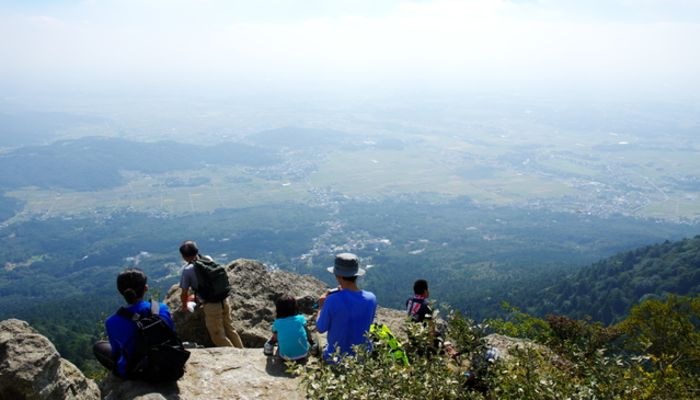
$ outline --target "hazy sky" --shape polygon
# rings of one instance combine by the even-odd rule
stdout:
[[[184,85],[205,87],[251,85],[378,88],[407,87],[413,88],[518,87],[567,88],[576,87],[697,92],[700,88],[700,0],[509,0],[438,0],[434,1],[366,0],[245,0],[121,0],[89,1],[30,0],[0,3],[0,86],[15,90],[43,88]]]

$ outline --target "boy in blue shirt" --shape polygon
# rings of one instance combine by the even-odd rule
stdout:
[[[353,355],[352,346],[364,344],[371,345],[366,336],[375,316],[377,304],[376,298],[373,293],[359,289],[356,282],[358,277],[364,275],[365,271],[359,267],[357,256],[351,253],[343,253],[336,255],[333,267],[329,267],[328,271],[334,274],[339,285],[339,289],[329,290],[319,298],[319,312],[316,325],[320,333],[328,332],[327,339],[328,343],[323,353],[324,360],[333,363],[332,356],[339,348],[341,355]]]
[[[123,378],[127,377],[126,367],[130,354],[133,354],[135,345],[134,341],[137,328],[134,322],[115,313],[108,318],[105,323],[106,331],[109,341],[99,341],[93,346],[93,351],[98,361],[106,368]],[[143,300],[144,294],[148,289],[146,276],[142,270],[130,268],[121,272],[117,278],[117,289],[124,298],[127,304],[126,310],[144,316],[149,316],[151,307],[151,303]],[[159,303],[159,315],[168,326],[174,331],[174,325],[166,304]]]

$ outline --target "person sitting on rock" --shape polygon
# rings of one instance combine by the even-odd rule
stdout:
[[[210,337],[215,346],[244,348],[242,342],[233,325],[230,306],[228,300],[228,291],[224,293],[221,299],[208,299],[204,294],[204,286],[211,287],[225,286],[228,290],[228,280],[225,269],[217,264],[209,256],[200,256],[198,247],[194,241],[184,241],[179,249],[182,258],[187,263],[182,272],[180,283],[181,292],[182,312],[189,313],[188,304],[190,300],[189,288],[193,289],[196,295],[197,302],[201,304],[205,317],[205,324]],[[222,285],[211,282],[212,276],[226,280]],[[206,270],[215,272],[209,275]],[[199,282],[208,278],[209,281]]]
[[[442,347],[445,353],[453,357],[457,357],[460,353],[454,349],[451,343],[445,341],[445,336],[444,329],[438,329],[437,325],[439,321],[434,320],[433,310],[428,301],[430,294],[427,281],[423,279],[419,279],[414,282],[413,289],[414,294],[406,302],[406,312],[412,322],[421,323],[429,328],[429,333],[434,339],[431,346],[427,350],[430,354],[436,352]],[[425,350],[419,350],[419,353],[425,351]]]
[[[335,256],[334,267],[329,267],[328,271],[334,274],[339,285],[337,289],[326,291],[319,299],[319,311],[316,325],[320,333],[328,332],[327,339],[328,343],[323,352],[324,359],[328,362],[333,363],[333,355],[339,351],[341,355],[350,355],[354,354],[352,346],[365,344],[371,346],[366,336],[375,317],[377,301],[373,293],[359,289],[357,282],[358,277],[364,275],[365,271],[359,267],[357,255],[350,253],[342,253]]]
[[[303,362],[308,358],[309,354],[316,346],[306,325],[306,318],[299,313],[297,302],[293,296],[287,295],[283,295],[275,301],[276,313],[276,318],[272,326],[273,336],[264,344],[264,354],[268,356],[272,355],[274,345],[278,343],[278,354],[282,359]]]
[[[127,378],[127,364],[131,361],[128,356],[135,353],[135,338],[137,330],[136,324],[130,319],[125,318],[119,311],[106,319],[105,328],[109,341],[98,341],[93,348],[94,354],[98,361],[106,368],[123,378]],[[150,315],[152,307],[151,303],[143,300],[144,294],[148,290],[147,277],[143,271],[133,268],[129,268],[120,273],[117,278],[117,289],[128,305],[124,309],[127,313],[138,314],[143,317]],[[168,327],[175,330],[171,315],[165,303],[158,303],[158,314]]]
[[[406,301],[406,306],[407,314],[414,322],[421,322],[432,319],[432,310],[428,302],[429,293],[428,282],[423,279],[415,280],[413,287],[414,295]]]

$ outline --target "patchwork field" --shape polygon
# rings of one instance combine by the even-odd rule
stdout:
[[[179,214],[292,202],[323,205],[333,200],[327,193],[361,199],[376,199],[408,194],[427,193],[448,197],[465,196],[483,204],[543,207],[558,210],[606,215],[617,214],[673,220],[700,218],[700,179],[694,173],[700,169],[700,158],[694,150],[679,151],[671,148],[651,149],[618,144],[604,151],[579,143],[564,149],[563,144],[523,147],[514,143],[506,144],[499,135],[488,137],[489,143],[476,143],[469,137],[413,135],[403,141],[400,149],[385,149],[359,137],[349,135],[349,147],[328,146],[307,150],[279,150],[281,162],[256,166],[208,166],[163,172],[121,171],[123,184],[91,191],[26,187],[7,191],[6,196],[23,201],[23,209],[15,219],[36,216],[47,217],[122,210],[164,214]],[[606,135],[598,138],[598,143],[610,141]]]

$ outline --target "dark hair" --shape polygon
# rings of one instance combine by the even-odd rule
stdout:
[[[354,276],[348,277],[340,276],[341,279],[345,281],[352,282],[356,282],[359,276],[360,275],[356,275]]]
[[[189,240],[183,242],[180,247],[179,250],[182,256],[186,258],[190,258],[198,255],[199,253],[198,247],[194,241]]]
[[[293,296],[287,295],[283,295],[275,301],[276,313],[276,319],[284,318],[292,316],[299,314],[298,306],[296,300]]]
[[[427,281],[423,279],[418,279],[420,280],[416,280],[413,286],[414,294],[419,295],[421,295],[425,293],[425,292],[428,288],[428,283]]]
[[[133,268],[127,268],[117,276],[117,288],[128,304],[133,304],[144,296],[146,283],[147,283],[147,277],[144,272],[139,269]]]

